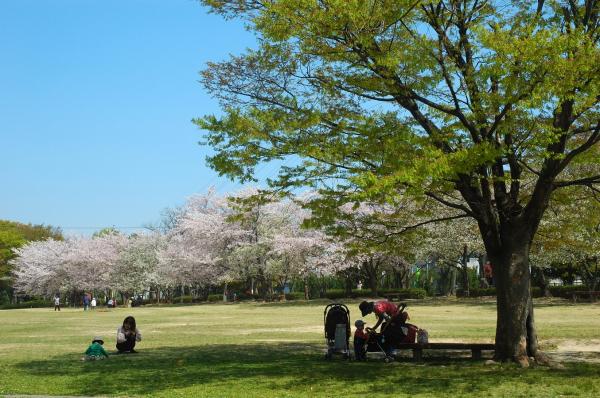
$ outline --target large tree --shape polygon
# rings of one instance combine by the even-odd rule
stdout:
[[[567,186],[584,185],[594,189],[600,178],[594,166],[598,160],[600,60],[598,0],[507,1],[479,0],[203,0],[215,13],[243,19],[258,38],[258,48],[224,62],[210,63],[202,75],[205,87],[222,102],[223,114],[196,120],[199,126],[208,131],[205,141],[217,151],[208,161],[219,172],[244,181],[252,179],[256,164],[291,157],[272,185],[281,190],[307,185],[320,189],[321,195],[348,202],[381,200],[388,202],[403,194],[432,198],[455,211],[455,217],[468,216],[476,221],[489,259],[494,263],[497,291],[496,357],[519,362],[526,367],[538,351],[530,291],[529,248],[553,192]]]

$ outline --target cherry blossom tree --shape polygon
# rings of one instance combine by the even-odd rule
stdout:
[[[459,219],[432,224],[429,224],[424,227],[426,233],[424,237],[416,247],[419,253],[418,257],[422,259],[434,259],[438,266],[457,269],[461,272],[463,291],[465,295],[469,296],[469,289],[468,262],[471,257],[475,256],[479,257],[485,253],[485,249],[478,230],[477,224],[473,221],[469,219]],[[451,286],[451,292],[454,286]]]
[[[79,238],[70,240],[70,249],[66,254],[65,260],[66,270],[73,282],[76,289],[87,291],[104,290],[108,288],[116,288],[113,270],[118,266],[121,259],[121,252],[127,247],[127,237],[122,234],[111,233],[100,236],[91,238]]]
[[[600,202],[594,197],[585,194],[578,188],[573,188],[554,198],[541,222],[540,227],[532,245],[531,258],[532,267],[536,270],[534,274],[540,287],[547,291],[546,274],[551,274],[552,267],[558,265],[568,265],[580,276],[589,289],[596,290],[600,285]]]
[[[164,237],[157,233],[147,234],[149,235],[139,234],[131,235],[125,242],[119,242],[118,246],[119,252],[119,258],[111,267],[108,278],[110,287],[123,293],[128,297],[136,293],[145,292],[151,286],[156,286],[159,282],[157,271],[159,262],[157,254],[163,245]]]
[[[64,290],[73,284],[67,271],[65,260],[67,253],[70,249],[71,243],[66,241],[49,240],[31,242],[24,246],[14,251],[16,256],[11,262],[14,267],[15,285],[15,290],[34,295],[48,296]]]

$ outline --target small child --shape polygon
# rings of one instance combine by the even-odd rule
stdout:
[[[361,320],[355,321],[356,330],[354,334],[354,347],[355,359],[358,361],[366,361],[366,344],[369,338],[369,334],[364,331],[365,322]]]
[[[102,360],[109,357],[107,353],[103,347],[104,342],[101,336],[95,336],[91,344],[87,349],[85,353],[85,357],[81,359],[84,360],[89,361],[96,360]]]

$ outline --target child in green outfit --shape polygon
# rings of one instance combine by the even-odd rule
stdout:
[[[81,359],[88,361],[92,360],[101,360],[109,357],[103,346],[104,342],[102,338],[98,336],[95,336],[91,344],[87,349],[85,353],[85,357]]]

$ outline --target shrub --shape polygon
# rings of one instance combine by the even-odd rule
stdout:
[[[236,300],[242,301],[249,300],[254,300],[258,299],[258,296],[242,292],[240,293],[236,293]]]
[[[305,299],[305,295],[304,292],[291,292],[286,294],[286,300],[303,300]]]
[[[8,294],[5,290],[4,290],[0,292],[0,305],[10,304],[10,298]]]
[[[496,296],[496,287],[491,287],[489,288],[478,288],[470,289],[470,297]],[[532,297],[542,297],[542,289],[538,287],[532,287],[531,290]],[[457,297],[465,297],[462,289],[457,290]]]
[[[189,295],[185,295],[185,296],[174,297],[172,301],[173,301],[174,304],[179,303],[185,303],[187,304],[192,303],[196,301],[193,296]]]
[[[400,300],[407,299],[421,299],[426,298],[427,294],[425,290],[421,288],[410,288],[406,289],[384,289],[379,291],[379,295],[385,297],[392,295],[396,298]]]
[[[11,309],[34,308],[39,308],[52,307],[54,306],[53,302],[40,299],[36,299],[23,302],[11,304],[7,304],[0,306],[0,309]]]
[[[223,301],[223,295],[221,294],[210,294],[209,296],[208,294],[207,300],[210,302],[216,302]]]
[[[557,297],[568,298],[572,298],[572,293],[580,291],[586,291],[590,289],[586,286],[580,285],[567,285],[565,286],[553,286],[549,287],[550,293],[551,291],[552,296]]]

